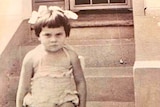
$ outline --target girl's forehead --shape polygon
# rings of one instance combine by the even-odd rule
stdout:
[[[62,26],[58,27],[52,28],[47,27],[43,27],[42,30],[42,31],[51,32],[55,32],[64,31],[64,27]]]

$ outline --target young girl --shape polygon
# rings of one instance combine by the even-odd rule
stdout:
[[[17,92],[16,107],[60,107],[86,107],[86,84],[83,73],[78,56],[72,49],[65,45],[65,41],[66,37],[69,37],[70,31],[70,26],[68,18],[76,19],[77,15],[70,11],[65,11],[58,7],[53,6],[47,7],[44,6],[37,12],[34,11],[29,22],[35,25],[34,26],[35,33],[41,43],[34,49],[27,53],[23,61],[18,90]],[[75,83],[76,87],[75,89],[72,80],[73,76]]]

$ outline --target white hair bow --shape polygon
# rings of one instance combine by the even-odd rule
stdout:
[[[44,15],[48,13],[48,9],[50,11],[57,12],[57,14],[59,14],[63,16],[64,15],[69,19],[77,19],[78,17],[79,16],[75,13],[69,10],[64,10],[57,6],[51,6],[47,8],[47,6],[45,5],[41,5],[41,7],[40,5],[37,13],[37,11],[33,11],[31,15],[31,17],[28,22],[28,23],[33,24],[35,24],[38,18],[43,16]]]

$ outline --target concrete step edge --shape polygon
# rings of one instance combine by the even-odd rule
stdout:
[[[126,67],[87,67],[83,69],[85,77],[107,77],[118,78],[133,77],[133,66],[130,66]]]
[[[124,40],[121,39],[117,40],[113,39],[113,41],[107,41],[112,39],[94,40],[96,39],[92,40],[78,40],[70,39],[72,40],[67,40],[66,43],[72,46],[80,47],[81,46],[94,46],[92,47],[97,46],[101,46],[99,47],[103,46],[118,45],[122,44],[123,45],[134,45],[135,43],[133,39],[122,39]],[[28,42],[21,45],[22,46],[38,46],[36,45],[40,44],[38,40],[32,40],[30,41],[26,41]]]
[[[101,21],[97,21],[93,20],[95,21],[79,21],[73,22],[75,21],[71,22],[71,27],[75,28],[88,27],[99,27],[114,26],[133,26],[133,20],[121,20],[111,21],[105,20]]]
[[[104,101],[87,101],[87,107],[135,107],[135,102],[116,102],[112,101],[114,102]]]

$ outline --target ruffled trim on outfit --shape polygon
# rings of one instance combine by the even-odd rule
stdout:
[[[60,105],[66,103],[67,102],[71,102],[76,105],[80,104],[79,103],[78,92],[77,91],[65,90],[63,94],[59,97],[59,101],[57,102],[55,102],[56,105]],[[35,107],[32,105],[37,105],[35,104],[36,100],[37,99],[33,99],[35,98],[30,94],[32,93],[28,93],[24,98],[23,102],[23,106],[25,107],[29,106],[30,107]],[[41,102],[42,106],[44,104],[42,103],[46,104],[47,103],[51,105],[55,104],[52,102],[49,102],[45,101],[45,102]],[[51,98],[50,100],[52,100]]]
[[[45,76],[57,78],[60,77],[71,77],[72,75],[72,70],[65,71],[67,70],[63,68],[61,69],[54,69],[56,68],[52,69],[50,67],[50,71],[46,70],[43,69],[43,72],[37,72],[34,77],[34,78],[31,79],[33,80],[40,77],[45,77]]]
[[[29,93],[24,97],[23,102],[23,106],[26,107],[28,105],[32,105],[33,101],[31,93]]]
[[[61,101],[60,99],[59,104],[60,105],[66,102],[70,102],[70,101],[76,105],[80,104],[79,103],[78,93],[79,92],[75,91],[66,90],[62,96],[60,96]]]

